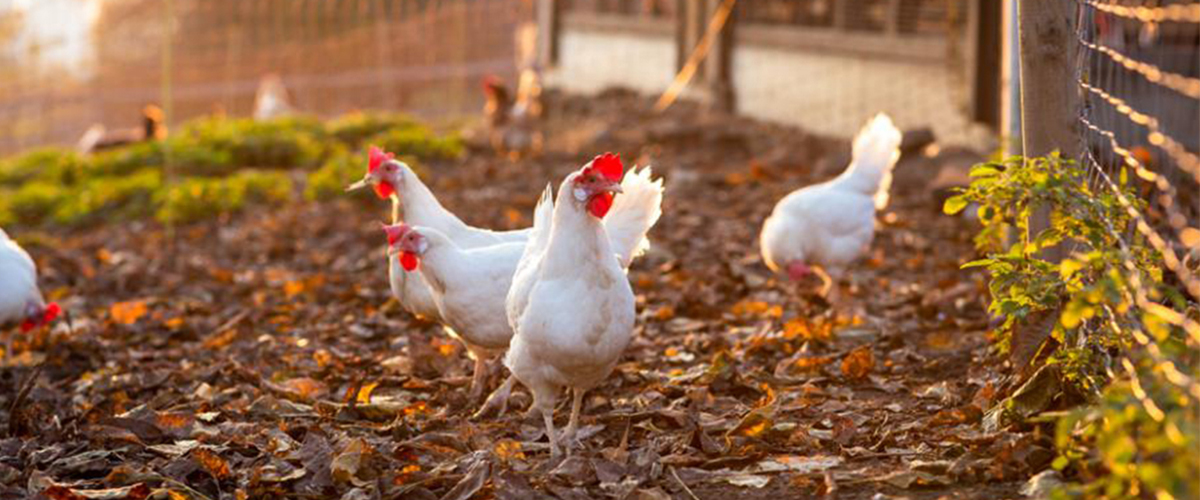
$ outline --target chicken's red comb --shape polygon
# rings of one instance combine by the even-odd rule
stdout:
[[[610,152],[595,157],[592,162],[590,167],[584,173],[589,173],[594,170],[613,182],[619,182],[623,176],[623,165],[619,156]]]
[[[61,307],[55,302],[51,302],[53,303],[48,304],[43,313],[43,322],[48,323],[54,321],[58,317],[61,312]]]
[[[369,172],[374,172],[385,162],[389,160],[394,159],[395,155],[384,151],[376,146],[370,146],[369,151]]]
[[[411,227],[403,223],[392,225],[381,224],[383,229],[387,235],[389,246],[393,245],[407,233],[411,230]]]

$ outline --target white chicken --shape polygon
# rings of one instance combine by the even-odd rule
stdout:
[[[37,271],[35,263],[25,250],[7,236],[4,230],[0,228],[0,326],[19,322],[21,332],[28,332],[53,321],[60,314],[60,307],[55,303],[46,303],[37,285]],[[4,356],[9,357],[12,352],[12,335],[6,337]]]
[[[393,205],[392,222],[397,223],[403,221],[409,224],[433,228],[441,232],[461,247],[469,249],[511,242],[524,242],[527,238],[528,229],[516,231],[493,231],[469,226],[451,212],[442,206],[435,196],[407,164],[394,159],[394,155],[372,146],[369,151],[368,170],[364,178],[348,187],[348,191],[372,185],[378,197],[391,200]],[[444,323],[427,285],[417,276],[405,272],[397,259],[389,259],[389,283],[393,294],[410,313]]]
[[[614,196],[622,192],[621,176],[623,168],[618,157],[607,154],[596,158],[582,169],[567,176],[561,185],[555,204],[541,203],[536,211],[532,235],[519,264],[506,300],[508,319],[515,332],[504,362],[515,377],[533,393],[533,408],[542,414],[553,455],[561,454],[561,441],[570,449],[578,428],[584,393],[602,382],[611,372],[630,340],[635,320],[634,297],[621,261],[613,256],[612,236],[601,221],[614,205]],[[571,417],[561,440],[555,430],[553,414],[559,391],[565,387],[573,391]]]
[[[444,321],[462,341],[475,360],[470,397],[473,401],[482,394],[487,373],[486,362],[508,346],[513,331],[505,320],[504,300],[512,281],[514,271],[525,247],[525,242],[512,242],[483,247],[464,249],[438,230],[428,227],[397,224],[384,227],[389,243],[389,254],[407,273],[420,274],[417,279],[427,285],[435,305]],[[511,378],[494,395],[503,413],[513,382]]]
[[[893,169],[900,155],[901,134],[886,114],[880,113],[867,123],[853,140],[853,158],[846,171],[830,181],[801,188],[784,197],[765,221],[760,236],[761,251],[765,263],[772,270],[799,281],[814,273],[824,282],[820,293],[835,305],[839,301],[836,283],[848,266],[865,254],[873,240],[876,210],[886,207]]]
[[[271,73],[263,76],[260,81],[255,98],[253,116],[255,120],[264,121],[285,117],[296,113],[290,93],[284,84],[282,79],[279,75]]]

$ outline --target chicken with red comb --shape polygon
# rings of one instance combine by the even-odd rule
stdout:
[[[0,326],[19,323],[21,332],[26,333],[53,322],[62,311],[57,303],[46,303],[37,285],[37,270],[34,262],[27,252],[0,229],[0,278],[0,317]],[[12,338],[11,333],[6,339],[4,354],[6,358],[12,355]]]

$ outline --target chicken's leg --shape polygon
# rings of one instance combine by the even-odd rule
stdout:
[[[574,447],[579,444],[576,438],[578,433],[579,422],[585,390],[576,388],[572,389],[573,393],[572,409],[570,419],[567,427],[563,435],[568,452]]]
[[[470,391],[468,396],[471,402],[476,402],[481,398],[485,389],[487,378],[487,368],[485,359],[482,355],[474,354],[475,359],[474,370]]]
[[[483,405],[471,418],[478,419],[488,415],[494,410],[497,410],[497,416],[501,416],[507,411],[508,401],[513,387],[516,381],[516,377],[510,374],[504,383],[489,396]]]
[[[562,451],[558,443],[558,435],[555,430],[553,422],[553,405],[548,408],[540,408],[544,421],[547,436],[550,444],[552,457],[557,457],[561,455]]]

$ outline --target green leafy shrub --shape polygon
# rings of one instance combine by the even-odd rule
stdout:
[[[0,185],[17,186],[36,178],[47,182],[66,183],[74,182],[79,176],[85,164],[84,159],[74,151],[61,148],[42,148],[24,154],[0,161]]]
[[[66,225],[76,225],[96,221],[106,217],[136,217],[153,211],[153,198],[162,187],[162,174],[160,170],[151,168],[140,171],[130,175],[98,177],[89,180],[75,189],[73,195],[66,198],[54,209],[54,222]]]
[[[368,139],[368,144],[376,146],[399,155],[411,156],[424,161],[453,160],[462,156],[464,149],[463,141],[456,135],[441,137],[435,135],[432,131],[425,127],[409,127],[392,130],[378,134]]]
[[[383,113],[366,113],[356,112],[344,115],[329,122],[326,128],[329,134],[351,149],[358,149],[364,146],[364,140],[390,130],[420,127],[417,121],[408,115]]]
[[[293,188],[292,180],[285,173],[247,170],[225,178],[189,178],[160,192],[156,200],[158,204],[157,218],[166,223],[187,223],[239,211],[249,204],[279,205],[287,202],[291,199]]]
[[[1055,154],[1042,158],[1010,158],[973,167],[971,186],[947,201],[943,210],[955,214],[975,202],[983,228],[975,242],[988,255],[963,267],[984,267],[989,271],[990,312],[1005,320],[993,334],[1002,351],[1036,313],[1055,319],[1049,338],[1034,346],[1043,348],[1045,362],[1057,380],[1042,386],[1082,396],[1089,404],[1075,409],[1057,422],[1056,441],[1060,454],[1053,465],[1078,481],[1056,493],[1060,496],[1119,498],[1195,498],[1198,493],[1193,474],[1200,466],[1200,421],[1195,410],[1200,403],[1200,364],[1193,340],[1167,318],[1200,317],[1188,311],[1180,293],[1164,282],[1162,258],[1133,227],[1131,208],[1140,212],[1145,206],[1128,183],[1127,171],[1120,172],[1118,193],[1106,187],[1094,191],[1082,170]],[[1009,422],[1027,416],[1014,411],[1022,392],[1043,377],[1036,375],[988,414]],[[1051,250],[1071,252],[1058,262],[1045,257]],[[1049,225],[1034,234],[1034,222],[1043,213]],[[1015,241],[1004,242],[1006,233]]]
[[[71,193],[61,184],[36,181],[32,181],[26,183],[6,197],[6,204],[5,211],[14,223],[34,225],[49,221],[57,206],[65,202]]]
[[[258,121],[250,119],[231,119],[209,118],[197,120],[185,125],[179,133],[171,139],[172,145],[181,145],[180,151],[185,151],[189,148],[227,153],[231,165],[238,167],[265,168],[310,168],[321,164],[325,152],[321,142],[325,139],[321,123],[311,119],[287,118],[268,121]]]
[[[349,154],[343,149],[331,157],[322,167],[311,173],[307,177],[304,195],[307,200],[314,201],[325,201],[345,196],[345,187],[362,178],[367,162],[365,155],[361,154]]]

